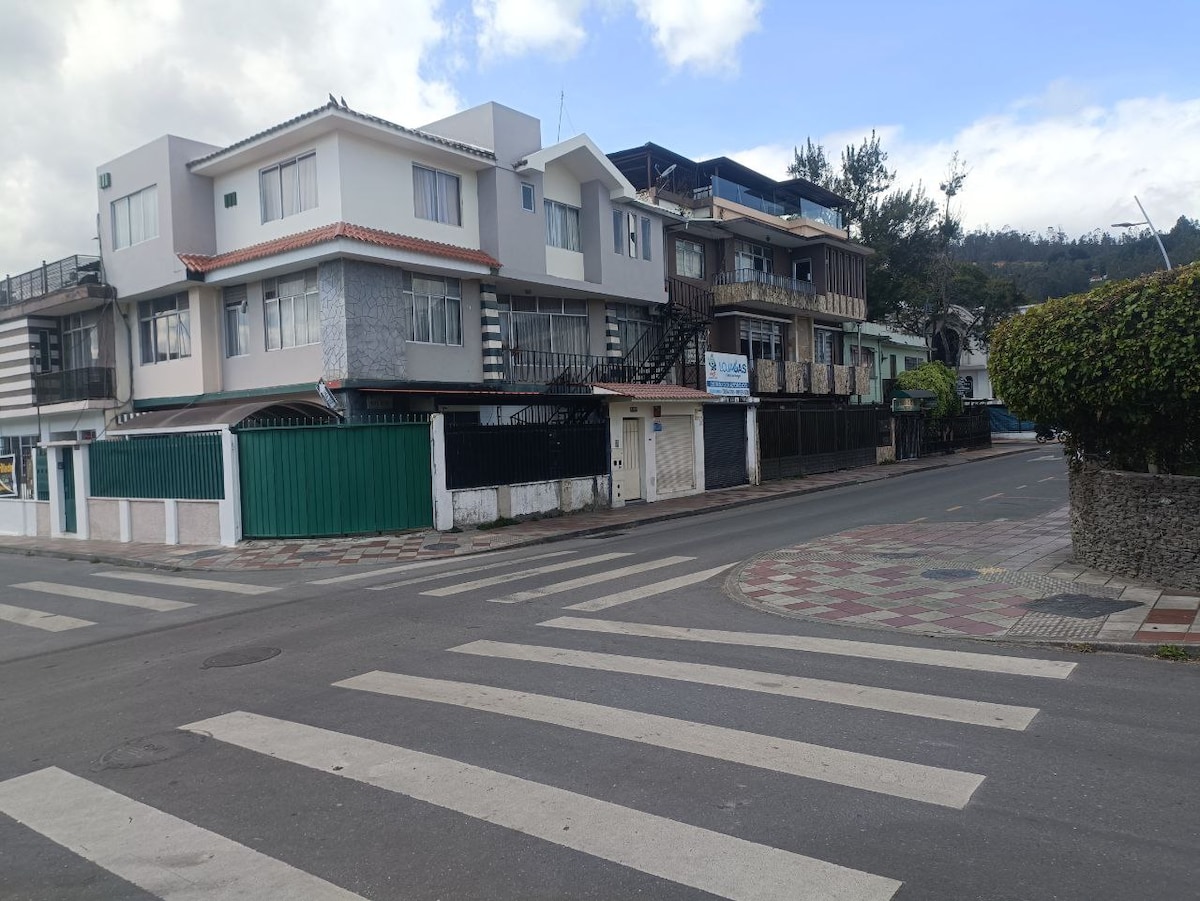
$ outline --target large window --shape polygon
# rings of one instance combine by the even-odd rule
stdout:
[[[245,285],[230,286],[223,289],[225,338],[225,349],[227,358],[249,354],[249,335],[247,289]]]
[[[78,313],[67,316],[63,321],[63,369],[68,370],[89,368],[97,365],[99,360],[99,338],[95,314]]]
[[[586,355],[589,351],[589,332],[586,300],[503,296],[499,298],[502,345],[512,352],[535,351]]]
[[[635,304],[616,304],[615,308],[622,351],[627,352],[637,344],[647,332],[651,330],[654,326],[649,308],[643,305]]]
[[[172,296],[139,302],[139,333],[141,348],[141,360],[144,365],[191,357],[189,300],[186,293],[180,293]]]
[[[266,222],[282,218],[317,207],[317,176],[315,151],[276,164],[260,171],[262,221]]]
[[[546,245],[578,252],[581,250],[579,209],[555,201],[545,199],[546,233]]]
[[[457,175],[413,164],[414,214],[419,218],[457,226],[461,225],[460,188],[460,181]]]
[[[773,260],[771,251],[767,248],[749,242],[737,241],[735,245],[735,269],[740,270],[749,269],[769,274],[773,272]]]
[[[404,276],[404,288],[409,307],[411,325],[410,341],[447,345],[462,345],[461,310],[461,286],[459,280],[451,278],[430,277],[406,272]]]
[[[318,270],[314,268],[303,272],[264,281],[264,312],[267,350],[276,350],[320,343],[320,310],[318,280]]]
[[[675,244],[675,259],[676,275],[684,278],[701,279],[705,278],[704,249],[702,244],[695,242],[677,238]]]
[[[783,324],[774,321],[742,318],[740,322],[740,353],[754,360],[782,360],[784,348],[783,339]]]
[[[814,358],[817,363],[826,364],[841,364],[843,359],[842,352],[842,343],[843,331],[814,327],[814,343],[815,347]]]
[[[613,210],[614,234],[614,248],[616,253],[628,256],[633,259],[640,258],[646,260],[651,260],[651,241],[652,221],[647,217],[640,217],[636,213]]]
[[[113,242],[114,249],[120,249],[158,237],[158,215],[157,186],[151,186],[142,190],[113,201],[111,206]]]

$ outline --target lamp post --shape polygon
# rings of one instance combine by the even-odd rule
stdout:
[[[1136,195],[1133,196],[1144,218],[1144,221],[1138,222],[1131,222],[1113,223],[1111,227],[1119,227],[1123,228],[1134,227],[1141,225],[1148,225],[1151,229],[1153,235],[1163,257],[1166,268],[1169,272],[1172,268],[1169,259],[1157,230],[1149,219],[1148,215]]]

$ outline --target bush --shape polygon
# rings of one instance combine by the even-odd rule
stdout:
[[[1200,263],[1134,280],[1107,284],[1085,294],[1048,301],[997,326],[991,337],[989,368],[995,391],[1018,416],[1065,429],[1070,435],[1068,449],[1074,458],[1103,458],[1116,468],[1144,471],[1151,465],[1165,472],[1179,472],[1197,459],[1200,448],[1200,267]]]
[[[906,390],[919,389],[933,391],[937,396],[936,404],[932,412],[932,416],[939,419],[960,413],[962,405],[956,390],[956,373],[943,363],[935,361],[923,363],[915,369],[905,371],[897,376],[896,387]]]

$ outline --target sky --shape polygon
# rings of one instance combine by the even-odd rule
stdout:
[[[0,98],[4,98],[0,151],[0,276],[76,253],[96,253],[96,166],[167,133],[223,146],[324,103],[331,91],[356,109],[414,127],[491,99],[542,119],[544,145],[585,132],[608,153],[653,141],[694,159],[726,154],[776,179],[784,177],[795,146],[811,136],[836,159],[845,145],[878,131],[901,186],[920,182],[935,192],[956,149],[969,170],[957,209],[967,228],[1060,229],[1072,238],[1117,222],[1141,220],[1133,195],[1163,232],[1181,215],[1200,219],[1200,67],[1194,46],[1200,31],[1200,0],[1161,0],[1151,5],[1098,0],[1015,0],[975,3],[947,0],[821,4],[791,0],[88,0],[0,0]]]

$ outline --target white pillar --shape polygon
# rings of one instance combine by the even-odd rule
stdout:
[[[121,542],[127,543],[132,541],[132,527],[131,504],[130,499],[124,498],[118,500],[119,538]]]
[[[705,482],[706,476],[703,413],[703,405],[696,405],[693,414],[693,421],[694,431],[693,438],[694,488],[698,493],[706,490]]]
[[[240,493],[240,474],[237,437],[232,431],[226,429],[221,432],[221,448],[223,467],[223,497],[218,504],[220,535],[221,546],[233,547],[242,539],[242,527]]]
[[[430,416],[430,445],[434,528],[440,531],[447,531],[454,527],[454,517],[452,492],[447,488],[445,421],[444,415],[436,413]]]
[[[179,545],[178,518],[178,501],[174,499],[166,499],[163,501],[164,511],[164,543],[168,545]]]
[[[50,537],[55,538],[64,537],[63,483],[60,467],[62,463],[61,451],[60,447],[48,447],[46,451],[47,455],[47,476],[49,492],[50,518]]]
[[[85,540],[90,538],[90,521],[88,500],[90,496],[90,472],[89,459],[90,445],[82,444],[74,448],[73,459],[75,491],[76,521],[76,537]]]
[[[748,480],[749,484],[754,485],[761,484],[757,420],[757,406],[749,403],[746,407],[746,460]]]

